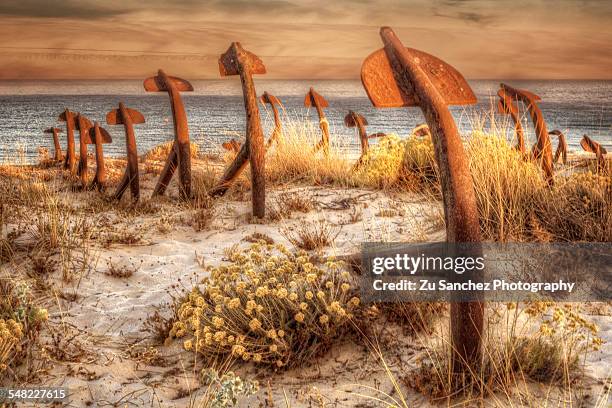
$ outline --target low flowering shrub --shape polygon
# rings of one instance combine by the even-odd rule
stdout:
[[[12,319],[7,319],[7,320],[0,318],[0,374],[8,368],[8,363],[15,348],[20,348],[20,343],[23,337],[23,326],[19,323]]]
[[[179,319],[174,325],[169,337],[183,339],[185,349],[197,352],[213,361],[220,356],[229,356],[247,361],[278,367],[296,366],[325,351],[337,337],[348,329],[350,321],[360,304],[359,298],[354,296],[349,273],[345,271],[341,262],[330,261],[322,265],[315,265],[304,250],[293,253],[281,245],[255,243],[245,252],[234,251],[229,255],[230,264],[210,268],[210,277],[205,278],[200,286],[194,288],[181,305],[178,313]]]
[[[42,325],[49,319],[47,310],[36,305],[30,287],[25,283],[7,279],[0,279],[0,373],[19,365],[30,351],[36,344]]]
[[[358,169],[354,177],[357,183],[361,185],[376,188],[389,188],[396,185],[400,179],[400,172],[404,156],[406,141],[395,134],[389,134],[379,139],[378,144],[371,146],[364,158],[362,164]]]
[[[413,191],[432,188],[437,191],[438,170],[436,165],[432,140],[428,137],[410,136],[403,139],[393,133],[379,139],[378,144],[371,147],[364,159],[363,165],[359,167],[355,177],[357,185],[363,185],[375,188],[387,188],[400,185]]]

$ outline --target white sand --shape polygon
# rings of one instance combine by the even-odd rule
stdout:
[[[277,189],[267,195],[269,201],[282,192],[310,195],[317,203],[317,209],[305,214],[295,213],[291,219],[263,224],[249,223],[250,202],[223,200],[217,207],[218,218],[205,230],[198,232],[185,224],[192,216],[192,210],[173,210],[168,205],[161,211],[173,220],[170,232],[160,233],[157,229],[160,215],[146,215],[123,221],[107,215],[94,215],[99,219],[106,216],[117,232],[140,229],[147,231],[137,245],[112,244],[108,249],[99,245],[93,250],[98,258],[96,267],[84,275],[79,283],[64,287],[64,291],[78,293],[76,302],[55,299],[50,308],[51,324],[65,336],[76,335],[74,342],[84,351],[74,362],[57,361],[44,383],[69,387],[72,394],[69,406],[145,406],[178,407],[191,406],[187,391],[198,389],[197,372],[203,367],[194,368],[194,355],[182,350],[179,344],[151,347],[148,335],[143,329],[146,318],[169,303],[176,284],[188,289],[207,274],[200,264],[213,265],[223,261],[225,249],[237,244],[246,247],[245,237],[257,231],[290,246],[280,231],[308,220],[324,219],[343,226],[334,246],[324,252],[338,255],[356,252],[363,241],[436,241],[445,239],[439,220],[441,208],[439,203],[427,203],[419,196],[408,194],[389,194],[358,189],[351,190],[316,187],[295,187],[281,191]],[[293,407],[322,406],[354,407],[383,406],[378,402],[357,394],[382,397],[381,391],[398,398],[380,360],[364,345],[347,339],[310,367],[275,374],[251,365],[238,368],[240,376],[258,379],[263,388],[257,395],[241,402],[244,407],[260,406],[267,397],[269,381],[272,397],[277,407],[285,407],[285,394]],[[391,325],[382,328],[381,339],[392,342],[385,347],[385,360],[394,374],[415,364],[415,360],[423,351],[422,343],[431,339],[419,340],[403,335],[400,328]],[[608,342],[600,351],[591,355],[587,363],[587,375],[597,384],[610,377],[612,362],[612,320],[608,313],[593,318],[601,327],[601,334]],[[109,259],[116,265],[141,265],[132,277],[125,278],[110,277],[106,274]],[[428,406],[427,398],[401,387],[409,406]],[[361,212],[361,221],[350,223],[351,214]],[[486,405],[496,405],[494,398]],[[57,286],[63,286],[58,277]]]

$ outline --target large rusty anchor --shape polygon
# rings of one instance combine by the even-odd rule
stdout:
[[[52,134],[53,136],[54,148],[54,161],[59,162],[63,159],[63,157],[60,143],[59,138],[59,132],[61,132],[61,129],[56,127],[50,127],[45,130],[44,133]]]
[[[587,135],[583,135],[583,137],[580,142],[582,148],[587,152],[596,154],[597,162],[597,172],[606,172],[606,158],[607,150],[597,142],[592,139]]]
[[[269,149],[274,142],[278,142],[282,137],[282,124],[280,118],[279,112],[277,106],[283,107],[281,102],[276,96],[269,94],[266,90],[260,98],[262,104],[269,104],[273,112],[274,120],[275,125],[273,131],[266,144],[266,149]]]
[[[515,132],[517,139],[517,149],[523,156],[526,155],[525,138],[518,107],[514,100],[513,100],[503,88],[498,91],[499,100],[498,103],[498,113],[510,115],[515,127]]]
[[[322,149],[326,157],[329,153],[330,136],[329,131],[329,123],[322,108],[328,107],[328,102],[311,87],[304,100],[304,106],[308,107],[315,106],[319,119],[319,124],[322,134],[322,138],[315,147],[315,152]]]
[[[552,147],[545,120],[536,102],[542,99],[538,96],[528,91],[514,88],[502,83],[500,86],[502,90],[514,100],[520,101],[526,106],[532,120],[536,132],[537,142],[532,149],[532,156],[534,160],[540,160],[542,169],[546,180],[549,185],[552,185],[554,181],[553,164]]]
[[[190,141],[186,114],[183,102],[180,96],[180,92],[193,91],[192,85],[187,81],[183,79],[166,75],[164,71],[160,69],[157,76],[148,78],[144,82],[144,87],[147,92],[168,92],[169,97],[172,110],[175,136],[172,148],[167,158],[164,168],[154,189],[153,195],[163,195],[177,167],[179,168],[179,190],[181,198],[189,198],[191,195],[191,168]]]
[[[63,112],[59,115],[58,120],[66,122],[67,144],[67,151],[64,162],[63,168],[69,170],[72,175],[76,174],[76,167],[75,144],[74,138],[75,120],[75,113],[66,108]]]
[[[104,160],[102,144],[112,143],[112,136],[103,128],[99,124],[96,120],[93,127],[89,131],[89,138],[88,143],[93,143],[95,146],[96,168],[95,176],[90,185],[89,188],[93,189],[95,188],[99,191],[104,191],[107,179]]]
[[[88,161],[87,150],[87,144],[91,144],[91,141],[89,137],[89,130],[92,126],[92,122],[83,115],[79,113],[75,120],[76,127],[79,131],[79,150],[80,150],[78,167],[77,170],[77,175],[79,175],[82,187],[85,188],[87,185]]]
[[[558,137],[558,144],[553,159],[553,164],[556,164],[560,157],[563,164],[567,164],[567,156],[568,148],[565,136],[560,130],[555,129],[555,130],[549,132],[549,135],[554,135]]]
[[[220,180],[210,193],[214,196],[223,195],[245,167],[248,159],[250,161],[252,192],[252,212],[254,217],[263,218],[265,214],[265,152],[263,131],[261,125],[255,88],[252,77],[253,74],[265,74],[266,70],[261,60],[255,55],[243,49],[239,42],[233,42],[225,53],[219,57],[219,68],[221,76],[239,75],[241,80],[247,118],[246,141],[240,149],[236,157],[225,172]]]
[[[124,126],[126,137],[127,163],[127,167],[114,195],[115,199],[120,200],[129,185],[132,198],[134,202],[138,201],[140,196],[139,183],[138,160],[137,150],[133,125],[140,124],[145,122],[144,116],[137,110],[128,108],[120,101],[118,109],[111,110],[106,116],[106,122],[110,125],[118,125],[123,124]]]
[[[436,158],[440,171],[448,242],[479,243],[481,239],[476,200],[467,159],[457,127],[447,105],[476,104],[476,98],[468,84],[460,73],[451,66],[436,57],[414,49],[406,48],[388,26],[379,30],[385,47],[367,57],[362,66],[361,79],[370,100],[377,107],[420,106],[432,134]],[[480,300],[468,302],[451,302],[452,363],[454,372],[467,372],[471,368],[479,365],[482,359],[482,343],[484,303]],[[480,257],[481,250],[478,244],[474,252]]]

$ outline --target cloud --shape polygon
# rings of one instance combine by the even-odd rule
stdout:
[[[487,15],[475,12],[465,12],[443,13],[433,9],[433,16],[459,20],[464,22],[477,24],[481,25],[486,26],[493,24],[497,19],[497,17],[491,15]]]
[[[105,2],[86,0],[81,1],[75,0],[60,1],[36,0],[3,0],[0,4],[0,15],[26,17],[53,18],[77,18],[100,19],[126,13],[132,10],[131,8],[123,7]]]

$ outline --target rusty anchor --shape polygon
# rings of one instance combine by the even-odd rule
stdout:
[[[358,129],[359,139],[360,137],[361,154],[355,165],[356,166],[361,165],[364,161],[366,157],[369,150],[369,139],[371,138],[380,137],[385,134],[378,133],[368,136],[366,129],[366,127],[368,124],[367,119],[362,115],[350,110],[348,114],[344,117],[344,122],[347,127],[352,128],[356,127]]]
[[[594,153],[596,154],[597,162],[597,172],[606,172],[606,158],[607,150],[597,142],[592,139],[588,135],[583,135],[580,143],[582,148],[587,152]]]
[[[476,98],[468,84],[460,73],[451,66],[436,57],[414,49],[406,48],[390,27],[382,27],[380,32],[385,47],[369,55],[362,64],[361,79],[372,105],[378,107],[419,106],[423,112],[432,135],[442,188],[448,242],[481,242],[476,200],[468,162],[456,124],[447,105],[476,104]],[[452,302],[451,307],[452,365],[454,372],[467,372],[482,361],[482,344],[484,301]],[[482,253],[477,245],[475,252]]]
[[[550,186],[554,181],[552,147],[545,120],[536,102],[542,99],[538,96],[528,91],[514,88],[502,83],[500,86],[503,91],[513,99],[520,101],[526,106],[534,125],[537,138],[537,143],[533,146],[532,153],[533,160],[540,160],[542,169],[546,180]]]
[[[282,124],[277,106],[282,107],[282,103],[276,96],[272,95],[265,91],[260,98],[260,102],[265,105],[266,103],[270,105],[273,112],[274,122],[275,125],[271,135],[266,143],[266,151],[270,148],[275,141],[278,143],[282,136]],[[238,153],[242,144],[234,139],[230,140],[222,143],[222,147],[226,150],[236,153]]]
[[[69,170],[71,174],[76,174],[76,169],[75,144],[74,140],[75,118],[75,113],[66,108],[63,112],[59,115],[58,120],[66,122],[67,144],[67,151],[64,162],[63,168]]]
[[[93,127],[89,129],[88,135],[89,137],[88,143],[93,143],[95,146],[96,168],[95,176],[90,185],[89,188],[93,189],[95,188],[99,191],[104,191],[107,179],[105,168],[102,144],[112,143],[112,136],[103,128],[99,124],[96,120]]]
[[[138,201],[140,196],[139,183],[138,161],[137,150],[133,125],[140,124],[145,122],[144,116],[138,111],[134,109],[128,108],[120,101],[118,109],[111,110],[106,116],[106,122],[110,125],[118,125],[123,124],[124,126],[126,137],[127,163],[127,167],[114,195],[115,199],[120,200],[129,184],[132,198],[134,202]]]
[[[52,134],[53,136],[54,148],[54,161],[59,162],[63,159],[63,157],[59,139],[59,132],[61,132],[61,128],[51,127],[45,130],[44,133]]]
[[[329,129],[329,123],[322,108],[328,107],[328,102],[311,87],[309,91],[306,95],[304,101],[304,106],[308,107],[315,106],[319,119],[319,124],[322,134],[322,138],[315,147],[315,152],[322,149],[326,157],[329,153],[329,142],[330,138]]]
[[[498,105],[498,113],[503,114],[510,115],[515,127],[515,132],[517,139],[517,144],[516,148],[522,155],[526,155],[525,138],[518,107],[514,100],[512,99],[504,89],[500,89],[497,93],[499,97]]]
[[[76,127],[79,131],[79,150],[80,148],[79,161],[77,171],[77,175],[79,175],[81,182],[82,187],[85,188],[87,185],[88,159],[87,154],[87,144],[91,142],[88,131],[92,127],[92,123],[83,115],[79,113],[76,117],[75,122]]]
[[[274,123],[275,125],[272,134],[268,139],[266,146],[268,150],[275,141],[278,143],[282,136],[282,124],[280,118],[279,112],[277,106],[282,107],[282,103],[276,96],[272,95],[265,91],[260,98],[261,103],[265,105],[266,103],[270,105],[272,109],[274,118]]]
[[[560,157],[563,164],[567,164],[567,156],[568,148],[565,136],[561,131],[555,129],[555,130],[549,132],[549,135],[554,135],[558,137],[558,144],[553,159],[553,164],[556,164]]]
[[[153,191],[153,195],[163,195],[177,167],[179,168],[179,190],[181,198],[189,198],[191,195],[191,168],[190,141],[186,114],[183,102],[180,95],[180,92],[194,91],[192,85],[187,81],[183,79],[166,75],[164,71],[160,69],[157,76],[147,78],[144,82],[144,89],[148,92],[167,92],[169,96],[172,110],[175,136],[172,148],[168,156],[163,170]]]
[[[353,128],[357,127],[360,140],[361,152],[361,156],[360,160],[367,154],[369,147],[368,137],[367,132],[365,126],[369,125],[368,124],[367,119],[362,115],[355,112],[349,109],[349,113],[345,116],[344,121],[346,127]]]
[[[225,53],[219,57],[219,68],[221,76],[239,75],[241,80],[247,118],[246,141],[242,146],[233,161],[223,175],[221,179],[209,194],[216,196],[223,195],[245,167],[248,159],[250,161],[252,192],[252,212],[254,217],[263,218],[265,214],[265,152],[263,131],[261,125],[255,88],[252,77],[253,74],[266,74],[266,69],[261,60],[255,55],[243,49],[239,42],[233,42]]]

